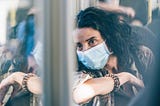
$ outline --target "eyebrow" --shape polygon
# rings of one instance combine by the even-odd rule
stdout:
[[[97,37],[92,37],[86,40],[87,41],[88,41]]]
[[[96,38],[97,37],[92,37],[84,41],[88,41],[87,42],[92,39]],[[80,42],[75,43],[78,44],[80,44]]]

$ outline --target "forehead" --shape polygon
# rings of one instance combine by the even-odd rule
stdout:
[[[92,28],[78,28],[74,31],[73,38],[74,42],[81,42],[85,41],[90,38],[93,37],[97,38],[98,39],[102,39],[101,35],[100,35],[99,31],[95,30]]]

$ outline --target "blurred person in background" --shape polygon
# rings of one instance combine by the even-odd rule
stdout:
[[[147,24],[148,20],[148,1],[146,0],[128,0],[130,1],[126,0],[119,0],[119,5],[123,6],[130,7],[135,11],[135,17],[131,19],[128,19],[129,22],[133,25],[143,26]]]
[[[112,2],[116,0],[110,0],[110,2],[108,1],[109,2],[105,1],[105,3],[103,0],[99,0],[98,5],[99,6],[102,8],[107,9],[105,10],[109,11],[113,12],[111,11],[123,14],[127,16],[127,17],[134,18],[136,13],[135,12],[133,8],[131,7],[123,6],[119,5],[119,2]]]
[[[147,1],[145,0],[137,0],[135,3],[135,0],[128,0],[130,1],[126,0],[98,0],[100,1],[99,5],[108,11],[113,10],[114,12],[118,12],[119,13],[124,14],[123,19],[124,17],[126,21],[129,21],[127,22],[133,25],[139,26],[143,26],[147,24],[148,18],[148,10]]]

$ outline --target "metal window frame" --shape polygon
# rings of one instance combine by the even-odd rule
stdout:
[[[43,105],[46,106],[73,106],[73,102],[71,96],[72,77],[72,73],[75,68],[74,69],[75,64],[74,57],[74,53],[73,51],[74,49],[72,41],[73,19],[73,7],[74,1],[70,0],[45,0],[44,5],[45,12],[44,13],[44,61],[43,82],[44,89],[43,98]]]

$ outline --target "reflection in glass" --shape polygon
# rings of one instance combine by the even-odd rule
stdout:
[[[0,17],[0,28],[1,26],[0,35],[1,39],[0,40],[0,83],[1,81],[0,88],[0,106],[3,104],[3,105],[8,106],[23,106],[42,105],[41,101],[40,100],[40,94],[42,93],[41,86],[41,80],[39,77],[41,73],[40,71],[42,67],[40,67],[42,63],[42,42],[39,41],[36,36],[38,32],[37,30],[36,23],[37,18],[36,17],[38,9],[34,7],[34,1],[32,0],[15,0],[11,1],[7,0],[1,0],[0,3],[0,10],[1,8]],[[37,36],[40,38],[41,34]]]

